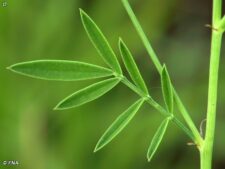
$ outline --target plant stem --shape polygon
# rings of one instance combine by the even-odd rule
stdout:
[[[173,122],[184,131],[187,135],[188,137],[189,135],[190,139],[194,141],[195,139],[195,138],[191,131],[181,122],[175,117],[174,117],[172,113],[169,112],[160,105],[155,101],[148,95],[146,96],[147,95],[140,90],[125,77],[122,77],[122,78],[121,82],[123,83],[136,93],[140,96],[140,97],[145,98],[146,102],[152,106],[157,110],[164,116],[166,117],[170,117]]]
[[[147,36],[145,34],[132,9],[127,0],[122,0],[122,1],[127,12],[131,20],[145,47],[149,55],[159,74],[161,74],[162,66],[156,54],[148,40]],[[180,98],[175,90],[174,91],[174,96],[176,103],[180,103],[178,104],[178,108],[187,124],[192,132],[194,136],[194,141],[196,145],[201,146],[203,140],[199,132],[189,114],[187,110],[183,104]]]
[[[222,35],[221,33],[213,32],[212,37],[211,59],[210,64],[210,75],[209,80],[208,99],[207,118],[206,127],[206,131],[205,140],[201,151],[202,165],[201,169],[211,169],[211,165],[213,149],[214,135],[215,130],[216,112],[217,96],[218,80],[218,76],[219,62],[221,43]]]
[[[211,169],[212,165],[212,162],[213,146],[215,129],[216,119],[217,94],[218,84],[219,65],[220,61],[221,42],[222,40],[222,31],[221,31],[217,29],[212,29],[211,51],[210,62],[209,78],[208,97],[207,118],[206,125],[206,129],[205,140],[202,149],[200,149],[201,163],[201,169]],[[213,25],[212,26],[213,28],[217,28],[217,27],[220,22],[221,18],[222,4],[222,0],[213,0],[213,14],[212,21]]]

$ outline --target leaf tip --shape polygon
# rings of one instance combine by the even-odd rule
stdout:
[[[152,158],[152,157],[149,153],[148,151],[146,158],[147,156],[147,161],[150,162]]]
[[[119,44],[123,43],[123,41],[121,37],[119,37]]]
[[[125,46],[124,42],[120,36],[119,40],[119,44],[120,48]]]
[[[85,19],[85,18],[89,18],[90,19],[87,13],[81,8],[79,8],[81,19],[84,25]]]
[[[93,152],[93,153],[97,153],[99,149],[97,149],[96,146]]]
[[[88,16],[86,12],[81,8],[79,8],[81,20],[84,25],[84,21],[85,17],[87,17]]]
[[[61,101],[55,106],[53,110],[64,110],[69,109],[77,106],[68,106],[66,100],[67,102],[68,97],[66,98]]]
[[[52,109],[55,111],[59,110],[57,106],[56,106]]]
[[[85,13],[83,9],[81,8],[79,8],[80,14],[81,16]]]
[[[165,64],[163,64],[162,70],[162,74],[163,74],[169,78],[169,74],[167,68]]]
[[[98,142],[96,146],[95,147],[95,148],[93,152],[95,153],[99,151],[99,150],[103,147],[99,145],[99,143]]]
[[[124,54],[123,55],[125,48],[126,50],[126,46],[124,42],[120,36],[119,41],[119,43],[118,43],[121,54],[122,58]]]
[[[67,109],[63,107],[61,102],[57,104],[53,109],[53,110],[57,111],[58,110],[62,110]]]
[[[166,71],[167,69],[165,64],[163,64],[162,68],[162,72]]]
[[[15,71],[16,71],[16,66],[17,68],[18,64],[19,63],[11,65],[5,68],[8,70]]]
[[[8,70],[12,70],[12,66],[9,66],[5,68]]]

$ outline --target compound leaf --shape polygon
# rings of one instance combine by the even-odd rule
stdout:
[[[144,99],[140,99],[137,101],[132,105],[124,112],[119,116],[117,118],[112,124],[106,131],[100,139],[97,144],[94,151],[95,152],[99,150],[105,146],[107,144],[122,131],[125,127],[131,120],[140,108],[144,101]]]
[[[63,100],[55,107],[55,110],[60,110],[67,109],[83,105],[84,104],[94,100],[100,97],[109,91],[119,83],[120,79],[116,78],[112,78],[110,79],[104,80],[100,82],[93,84],[74,93]]]
[[[169,118],[166,118],[161,124],[157,130],[154,136],[148,149],[147,156],[148,161],[150,162],[156,151],[161,142],[166,130],[168,126],[168,124],[170,120]]]
[[[89,37],[93,44],[96,48],[103,59],[116,73],[121,74],[122,74],[122,71],[118,61],[115,54],[112,49],[105,37],[101,31],[92,19],[81,9],[80,8],[80,13],[82,22],[85,29]]]
[[[122,40],[121,38],[119,41],[119,46],[122,58],[126,68],[129,73],[129,74],[131,78],[137,86],[138,87],[146,94],[148,94],[148,90],[143,79],[137,66],[135,62],[131,53],[125,44]]]
[[[58,60],[35,60],[37,61],[33,61],[18,63],[13,65],[7,68],[15,72],[26,76],[42,79],[49,80],[72,81],[90,79],[110,76],[114,73],[111,70],[98,66],[86,63],[74,61]]]

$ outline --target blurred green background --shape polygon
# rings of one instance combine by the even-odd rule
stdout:
[[[146,154],[151,138],[162,120],[162,116],[149,106],[145,105],[124,131],[101,151],[94,154],[93,150],[98,139],[115,118],[139,97],[121,84],[99,99],[81,107],[63,111],[53,111],[52,108],[62,99],[73,92],[98,80],[76,82],[57,82],[37,80],[21,76],[6,70],[7,66],[19,62],[40,59],[63,59],[84,61],[105,66],[98,54],[88,39],[82,27],[79,16],[79,8],[83,8],[96,22],[103,31],[119,56],[117,44],[120,35],[132,51],[151,92],[156,100],[162,101],[159,77],[131,23],[120,0],[47,0],[43,1],[35,0],[21,0],[17,1],[7,0],[8,7],[2,7],[3,0],[1,0],[0,13],[0,132],[0,168],[43,169],[169,169],[199,169],[199,158],[198,153],[194,146],[186,146],[190,140],[175,125],[171,125],[156,155],[151,163],[147,163]],[[182,99],[188,108],[197,126],[205,119],[207,96],[208,70],[210,46],[210,29],[203,25],[211,23],[211,0],[129,0],[162,62],[166,63],[175,85]],[[225,97],[224,90],[225,80],[224,76],[225,72],[225,52],[223,47],[220,71],[217,126],[214,154],[214,169],[225,169],[225,122],[224,109]],[[2,166],[3,160],[19,160],[20,166]]]

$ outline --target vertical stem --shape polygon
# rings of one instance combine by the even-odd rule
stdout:
[[[213,6],[212,21],[212,25],[215,26],[216,26],[221,19],[222,7],[222,0],[213,0]]]
[[[214,134],[215,130],[216,112],[217,97],[218,77],[219,63],[221,44],[222,34],[217,32],[213,32],[212,35],[211,53],[210,70],[209,80],[208,99],[207,117],[206,128],[206,134],[204,144],[202,150],[203,160],[203,165],[202,169],[211,169],[211,165],[213,148]]]
[[[210,62],[209,78],[208,97],[207,118],[205,140],[203,146],[200,151],[201,161],[201,169],[211,169],[212,165],[212,162],[213,146],[215,129],[216,117],[217,92],[218,84],[218,76],[219,70],[220,56],[221,46],[222,36],[222,32],[216,29],[218,24],[221,19],[222,4],[222,0],[213,0],[213,5],[212,28],[213,26],[212,33],[211,47]]]

